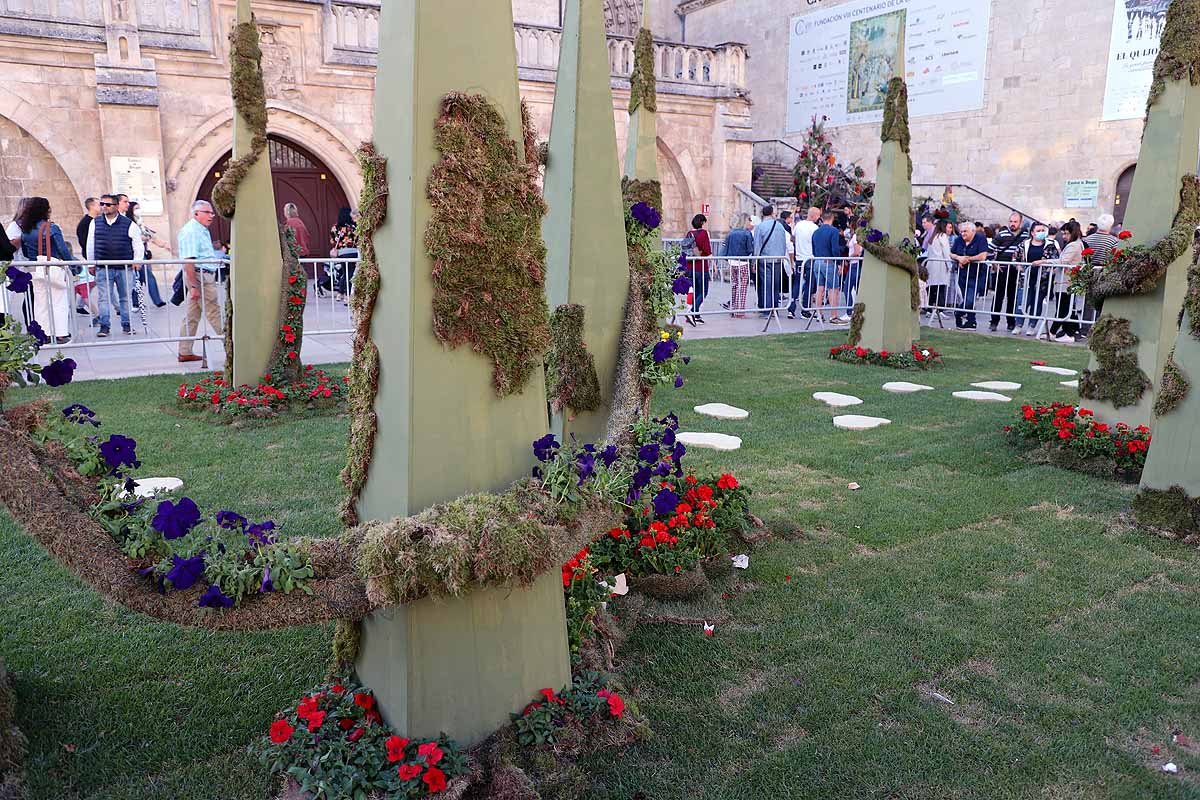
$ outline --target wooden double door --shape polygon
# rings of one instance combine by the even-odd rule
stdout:
[[[283,222],[283,208],[288,203],[295,203],[311,237],[311,256],[316,257],[329,255],[329,232],[336,222],[340,208],[350,206],[345,192],[331,171],[318,158],[301,146],[279,137],[269,136],[268,147],[276,206],[276,218]],[[201,186],[196,199],[211,200],[211,190],[223,173],[232,154],[228,151],[210,170]],[[210,230],[214,242],[228,244],[230,232],[230,221],[218,216]]]

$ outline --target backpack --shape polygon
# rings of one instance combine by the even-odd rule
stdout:
[[[697,242],[692,231],[689,231],[681,242],[681,248],[684,256],[691,258],[699,255]]]

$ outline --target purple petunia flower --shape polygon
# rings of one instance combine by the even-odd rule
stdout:
[[[661,442],[664,447],[673,448],[676,442],[676,434],[674,430],[670,428],[668,428],[663,431]]]
[[[658,462],[661,457],[660,447],[656,444],[648,444],[641,447],[638,452],[638,457],[641,461],[652,464]]]
[[[658,463],[658,464],[653,471],[657,477],[665,477],[670,474],[672,468],[670,462],[664,461]]]
[[[631,209],[631,214],[633,218],[647,228],[652,230],[658,228],[661,222],[661,216],[658,210],[642,201],[633,205]]]
[[[669,488],[662,488],[655,496],[653,502],[655,514],[661,516],[667,516],[674,513],[679,503],[679,499],[677,494]]]
[[[41,369],[41,375],[46,384],[51,387],[63,386],[70,383],[77,365],[72,358],[59,358],[52,361]]]
[[[595,474],[595,456],[586,452],[582,452],[576,457],[579,476],[578,486],[582,486],[585,480]]]
[[[680,271],[686,270],[688,263],[687,254],[681,251],[677,261],[678,266]]]
[[[648,466],[642,466],[632,475],[631,484],[635,489],[642,489],[648,485],[652,477],[652,469]]]
[[[95,412],[81,404],[72,404],[62,410],[62,414],[67,420],[80,424],[89,424],[95,427],[99,427],[101,423],[95,419]]]
[[[28,334],[34,337],[39,348],[50,342],[50,338],[45,333],[40,324],[35,320],[29,322],[26,329]]]
[[[262,593],[274,592],[273,583],[271,579],[269,566],[264,569],[263,578],[261,582],[259,591]]]
[[[659,340],[654,346],[652,352],[653,359],[655,363],[662,363],[670,359],[678,349],[678,343],[673,339]]]
[[[248,521],[244,516],[228,510],[223,510],[218,512],[215,519],[218,526],[225,529],[244,528]]]
[[[690,364],[691,360],[692,360],[690,356],[683,356],[681,359],[683,364],[686,366],[686,365]]]
[[[274,536],[272,532],[276,529],[276,525],[272,520],[268,520],[261,523],[251,525],[245,529],[250,544],[257,548],[274,543]]]
[[[134,439],[117,434],[112,434],[107,441],[99,445],[100,454],[110,469],[110,474],[120,475],[123,467],[139,468],[141,464],[136,457],[136,443]]]
[[[675,388],[682,388],[684,384],[684,380],[683,380],[682,376],[677,374],[675,378],[674,384]]]
[[[160,502],[156,510],[156,514],[151,523],[153,529],[163,534],[164,538],[169,540],[179,538],[186,534],[200,522],[201,514],[196,504],[189,497],[183,497],[176,504],[169,500]]]
[[[5,274],[8,280],[6,288],[10,291],[17,294],[24,294],[30,288],[32,281],[32,274],[14,266],[10,266],[5,270]]]
[[[871,243],[877,243],[883,240],[884,236],[883,232],[873,228],[867,234],[866,240]]]
[[[546,462],[552,459],[556,450],[560,448],[560,445],[553,434],[547,434],[533,443],[533,448],[535,456],[540,462]]]
[[[691,291],[693,287],[693,283],[690,277],[683,275],[678,275],[673,282],[672,289],[674,294],[684,295]]]
[[[626,500],[626,505],[632,505],[638,501],[642,493],[640,489],[630,488],[627,493]]]
[[[178,556],[172,556],[172,568],[166,575],[166,579],[170,581],[174,589],[182,591],[191,587],[202,577],[205,565],[203,554],[185,559]]]
[[[217,584],[211,584],[207,591],[202,595],[198,603],[199,607],[222,608],[230,608],[233,604],[233,600],[222,592]]]
[[[609,445],[604,450],[599,453],[599,457],[606,467],[611,467],[618,458],[619,456],[617,447],[614,445]]]

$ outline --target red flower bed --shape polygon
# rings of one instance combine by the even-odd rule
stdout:
[[[846,344],[830,348],[830,359],[847,363],[885,366],[896,369],[907,369],[912,368],[927,369],[942,365],[941,354],[934,349],[917,344],[913,344],[909,352],[874,351],[867,348]]]
[[[1112,459],[1117,471],[1129,475],[1140,474],[1152,438],[1150,429],[1143,425],[1133,427],[1121,422],[1109,425],[1096,420],[1091,410],[1055,401],[1049,405],[1023,405],[1017,422],[1004,428],[1005,432],[1020,438],[1039,442],[1048,448],[1066,450],[1081,460]]]
[[[343,401],[348,392],[348,378],[335,376],[308,364],[304,369],[302,381],[286,385],[275,385],[268,374],[257,386],[244,385],[234,387],[223,379],[222,373],[216,372],[194,384],[182,383],[177,392],[177,406],[184,410],[215,413],[230,416],[249,414],[255,416],[271,416],[281,411],[293,410],[297,407],[321,408],[333,406]]]

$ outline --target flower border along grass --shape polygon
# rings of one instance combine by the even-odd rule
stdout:
[[[925,370],[944,366],[941,353],[929,347],[925,347],[918,343],[914,343],[909,352],[874,351],[868,348],[849,344],[842,344],[829,349],[829,359],[851,364],[883,366],[901,370],[915,368]]]
[[[1149,427],[1142,425],[1132,427],[1122,422],[1111,425],[1097,421],[1092,410],[1068,403],[1054,402],[1047,405],[1022,405],[1016,423],[1004,426],[1003,431],[1016,441],[1039,442],[1050,464],[1103,477],[1113,477],[1136,482],[1140,477],[1152,437]]]

